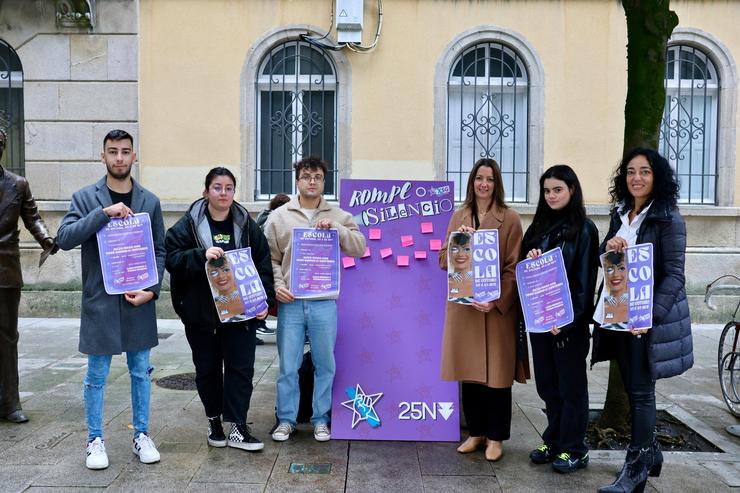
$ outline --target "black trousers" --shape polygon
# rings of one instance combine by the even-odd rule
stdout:
[[[196,371],[196,386],[207,417],[223,416],[224,421],[245,425],[253,388],[253,383],[256,340],[256,331],[245,323],[231,323],[208,329],[200,327],[185,327],[187,339],[192,351],[193,361]]]
[[[486,436],[489,440],[502,441],[510,438],[510,434],[512,411],[512,396],[511,387],[505,388],[492,388],[482,384],[462,382],[462,399],[463,409],[470,436],[475,437]]]
[[[651,379],[648,357],[649,334],[637,337],[626,331],[617,338],[619,346],[618,356],[617,360],[624,385],[629,399],[632,418],[631,427],[631,439],[630,446],[634,447],[645,448],[652,443],[656,421],[655,381]]]
[[[588,421],[588,407],[587,368],[586,359],[589,348],[589,332],[576,329],[572,334],[555,336],[550,333],[530,334],[530,338],[537,393],[545,403],[548,425],[542,436],[545,443],[558,452],[564,452],[581,456],[589,451],[585,443],[585,437]]]
[[[18,328],[18,311],[21,293],[20,288],[0,288],[0,416],[5,416],[21,408],[19,396],[18,359],[17,346],[19,337]]]

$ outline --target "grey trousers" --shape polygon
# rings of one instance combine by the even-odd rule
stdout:
[[[17,345],[19,337],[18,328],[18,311],[21,292],[20,288],[0,288],[0,416],[5,416],[21,408],[19,396],[18,359]]]

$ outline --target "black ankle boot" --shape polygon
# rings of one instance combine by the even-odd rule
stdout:
[[[655,437],[651,445],[651,464],[649,470],[649,476],[654,477],[659,477],[661,472],[663,461],[663,456],[661,448],[659,443]]]
[[[618,478],[610,485],[599,488],[597,493],[639,493],[643,492],[647,481],[648,471],[652,465],[652,447],[643,449],[629,447],[627,453],[624,466]]]

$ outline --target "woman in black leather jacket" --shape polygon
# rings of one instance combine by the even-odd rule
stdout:
[[[585,467],[588,463],[588,449],[585,443],[585,436],[588,419],[588,399],[586,363],[590,339],[589,325],[593,311],[593,300],[598,269],[598,230],[586,215],[580,183],[574,171],[568,165],[555,165],[546,170],[540,179],[540,197],[533,221],[524,236],[522,257],[536,258],[544,252],[557,247],[561,248],[568,279],[574,311],[574,322],[561,328],[553,327],[550,332],[530,334],[537,392],[545,403],[549,425],[543,434],[543,444],[530,453],[530,459],[537,464],[552,463],[553,470],[566,473]]]
[[[622,253],[626,247],[644,243],[653,243],[653,316],[652,329],[617,331],[595,328],[592,363],[617,359],[629,399],[631,412],[631,439],[624,466],[615,483],[598,489],[599,493],[615,493],[643,491],[648,475],[659,476],[664,459],[654,435],[656,415],[655,394],[655,380],[683,373],[693,365],[691,326],[688,301],[686,296],[684,271],[686,240],[686,228],[677,206],[679,187],[668,161],[653,149],[636,148],[627,153],[615,173],[610,191],[613,208],[609,231],[600,248],[601,252],[613,250]],[[600,310],[593,317],[600,323]]]

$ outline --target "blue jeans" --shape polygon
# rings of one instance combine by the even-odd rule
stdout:
[[[277,416],[280,423],[285,422],[296,425],[300,394],[298,379],[298,370],[302,362],[305,337],[307,333],[310,344],[312,359],[315,368],[312,404],[313,411],[311,422],[314,426],[321,423],[328,424],[331,405],[333,381],[336,369],[334,355],[337,327],[336,300],[297,300],[289,304],[280,303],[278,311],[277,344],[280,361],[280,368],[277,383]]]
[[[84,395],[86,419],[88,428],[88,442],[103,436],[102,429],[103,415],[104,390],[111,363],[112,355],[88,355],[88,367],[84,382]],[[131,380],[131,397],[134,431],[134,438],[140,433],[148,434],[148,424],[150,408],[150,375],[153,369],[149,363],[150,349],[126,353],[129,372]]]

